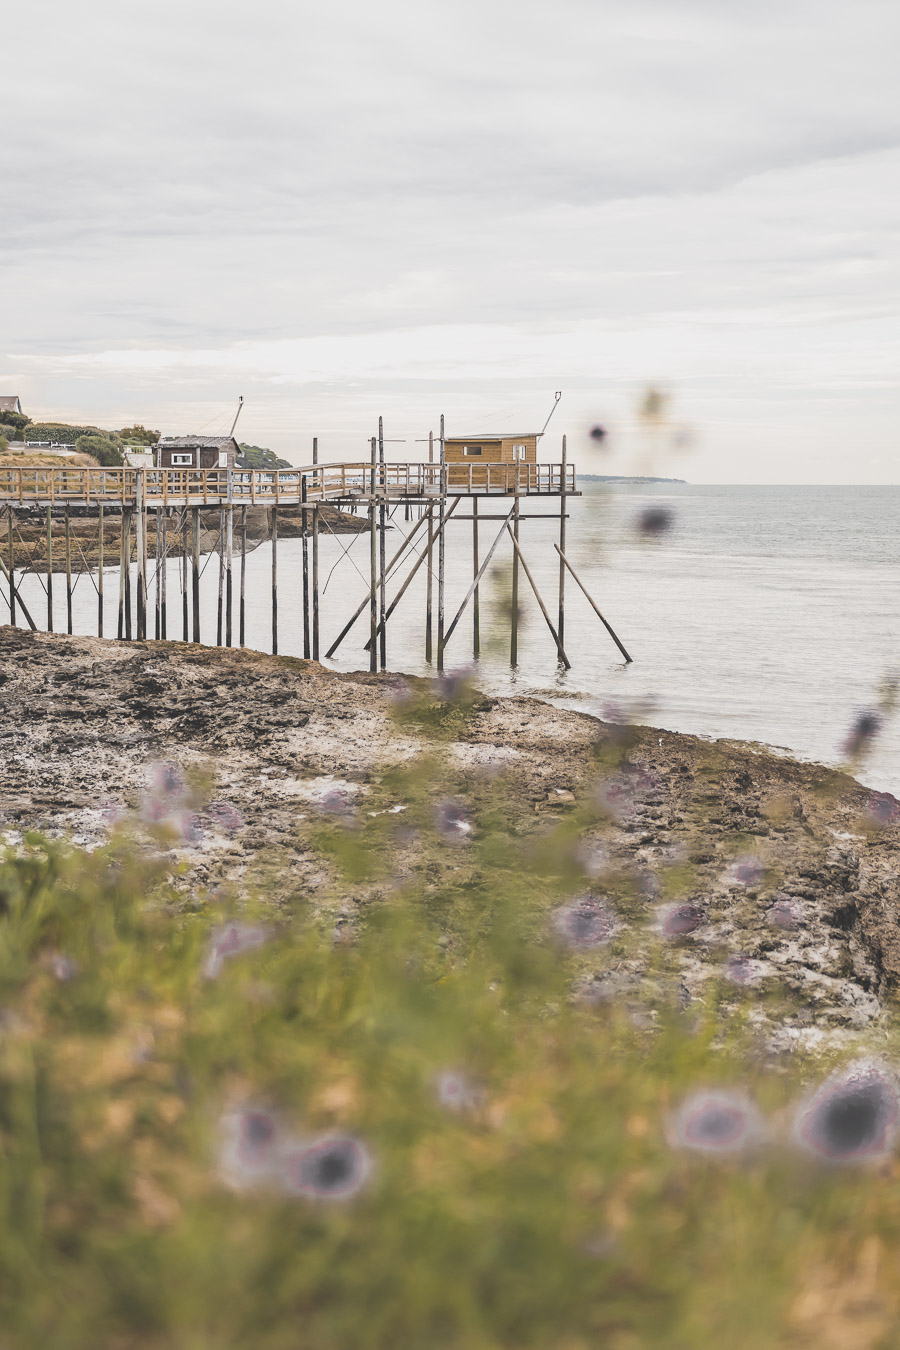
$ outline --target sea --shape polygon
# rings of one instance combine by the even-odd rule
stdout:
[[[581,495],[567,499],[566,553],[584,586],[633,659],[627,664],[571,576],[566,579],[565,649],[572,669],[559,666],[556,648],[523,570],[519,577],[520,618],[517,663],[510,666],[511,545],[503,527],[504,501],[480,501],[479,552],[482,562],[499,531],[503,533],[480,589],[480,655],[475,659],[472,605],[467,606],[446,648],[446,670],[466,672],[488,693],[530,695],[561,706],[707,737],[749,740],[804,760],[840,765],[858,716],[883,706],[885,685],[900,671],[900,487],[727,486],[642,482],[612,484],[578,480]],[[324,654],[368,589],[369,535],[334,536],[320,533],[321,650]],[[525,561],[555,625],[559,590],[559,502],[539,497],[521,502],[520,542]],[[386,663],[392,672],[422,675],[434,672],[425,659],[426,566],[422,566],[389,620]],[[279,653],[303,655],[300,540],[281,540],[278,545]],[[447,530],[446,624],[456,615],[474,578],[472,506],[462,502]],[[900,718],[884,711],[868,752],[852,771],[868,786],[900,795]],[[271,651],[271,546],[265,542],[247,557],[247,646]],[[345,671],[367,669],[368,616],[365,612],[327,665]],[[208,556],[201,584],[202,640],[215,643],[218,559]],[[96,634],[96,579],[84,574],[77,584],[73,607],[75,632]],[[181,636],[178,564],[168,563],[169,636]],[[105,576],[105,632],[115,634],[117,574],[113,568]],[[43,619],[47,604],[39,577],[23,578],[25,600]],[[398,507],[386,546],[389,559],[413,524]],[[54,578],[55,628],[66,631],[64,581]],[[388,582],[388,600],[393,599],[409,568],[401,567]]]

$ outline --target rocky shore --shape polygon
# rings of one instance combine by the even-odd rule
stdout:
[[[724,979],[759,989],[782,1048],[877,1036],[900,977],[900,815],[892,798],[877,796],[841,772],[785,759],[748,744],[708,741],[651,728],[630,728],[624,760],[609,771],[624,730],[527,698],[472,698],[451,736],[435,748],[422,725],[397,719],[397,678],[333,673],[312,662],[174,643],[129,643],[45,634],[0,627],[0,841],[14,846],[29,829],[70,836],[81,846],[96,847],[119,819],[147,825],[148,786],[159,765],[174,765],[198,785],[197,807],[178,836],[153,846],[169,851],[173,874],[188,894],[208,896],[224,885],[252,888],[276,908],[299,894],[314,901],[337,932],[352,930],[362,908],[381,894],[371,883],[348,891],[314,843],[324,810],[403,812],[392,794],[391,772],[423,753],[438,754],[458,796],[474,811],[502,795],[505,829],[527,844],[573,814],[586,795],[603,805],[603,819],[584,828],[575,843],[589,889],[603,892],[605,877],[627,878],[642,912],[634,941],[586,964],[579,994],[594,999],[638,997],[662,937],[675,964],[679,1000],[702,1004],[711,981]],[[471,865],[464,850],[429,851],[411,832],[396,833],[396,877],[416,874],[429,888]],[[789,999],[782,1013],[773,1007],[780,994]]]

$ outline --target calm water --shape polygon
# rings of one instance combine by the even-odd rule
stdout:
[[[666,728],[710,736],[757,740],[807,758],[833,763],[855,714],[872,703],[882,677],[899,667],[900,589],[900,488],[617,486],[583,483],[583,496],[570,502],[567,554],[635,660],[628,667],[573,583],[567,583],[566,647],[573,669],[565,674],[557,670],[554,646],[522,573],[519,588],[525,611],[516,672],[508,665],[508,540],[498,546],[494,578],[482,586],[482,660],[473,666],[478,684],[492,691],[532,694],[597,713],[609,704],[646,709],[645,720]],[[322,600],[322,652],[367,591],[368,536],[335,538],[322,532],[320,558],[322,584],[335,566]],[[388,662],[391,669],[424,674],[424,566],[389,623]],[[286,654],[302,654],[299,540],[279,543],[279,647]],[[538,587],[555,617],[559,567],[552,546],[559,523],[536,519],[522,525],[521,543]],[[270,650],[270,547],[264,544],[247,559],[248,645]],[[471,582],[472,524],[463,521],[449,525],[447,608],[448,624]],[[873,786],[900,792],[900,719],[882,735],[860,776]],[[639,511],[656,502],[673,508],[674,527],[662,537],[643,539],[634,526]],[[332,664],[343,671],[365,668],[366,618],[354,628]],[[467,610],[447,649],[447,668],[472,665],[472,617]],[[86,576],[75,591],[75,631],[96,632],[96,592]],[[203,639],[215,638],[216,558],[211,559],[202,579]],[[106,632],[115,632],[116,575],[107,574]],[[39,581],[29,577],[23,591],[43,619],[46,607]],[[170,615],[180,633],[175,564],[168,571]],[[64,581],[55,579],[57,629],[65,627]],[[501,524],[492,521],[480,526],[482,559]],[[523,516],[553,509],[547,499],[523,504]],[[400,540],[396,531],[389,538],[389,556]],[[394,518],[399,530],[405,529],[401,510]],[[480,508],[498,514],[500,502]]]

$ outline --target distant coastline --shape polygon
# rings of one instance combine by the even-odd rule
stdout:
[[[688,481],[678,478],[672,478],[648,476],[642,476],[583,474],[577,473],[577,481],[620,483],[657,483],[684,484]]]

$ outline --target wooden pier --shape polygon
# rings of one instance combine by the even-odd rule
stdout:
[[[368,515],[369,592],[328,647],[329,659],[367,609],[369,669],[387,669],[387,623],[420,569],[426,567],[425,657],[443,672],[446,649],[468,605],[472,606],[474,656],[480,651],[480,586],[503,540],[511,548],[512,576],[510,662],[517,664],[520,569],[539,606],[560,665],[570,667],[564,644],[566,572],[585,590],[566,555],[567,500],[578,494],[575,467],[567,461],[565,438],[559,463],[445,462],[442,418],[440,438],[429,437],[429,462],[387,463],[381,419],[378,435],[371,440],[368,461],[320,464],[315,440],[312,463],[296,468],[260,471],[235,468],[138,468],[1,466],[0,475],[0,554],[0,591],[7,600],[11,623],[39,624],[20,593],[21,569],[15,556],[19,521],[42,519],[46,542],[47,631],[53,631],[54,551],[62,523],[68,631],[72,633],[72,513],[96,519],[98,554],[98,636],[103,636],[103,576],[105,533],[113,519],[117,523],[119,578],[117,637],[167,639],[173,614],[166,588],[166,560],[177,559],[180,579],[180,638],[200,642],[201,514],[217,513],[218,572],[216,645],[234,645],[234,606],[237,601],[237,642],[244,646],[246,622],[246,563],[249,509],[265,508],[271,527],[271,649],[278,652],[278,537],[280,508],[299,509],[301,519],[303,656],[320,658],[319,539],[330,526],[323,505]],[[553,618],[529,568],[521,536],[523,499],[557,500],[559,573],[556,614]],[[471,523],[472,583],[460,608],[448,621],[444,600],[449,524],[454,520]],[[388,558],[388,513],[399,505],[412,525]],[[500,526],[485,552],[480,547],[479,529],[485,525]],[[588,596],[626,661],[632,659]],[[405,572],[397,591],[389,602],[387,584]],[[153,534],[152,576],[148,563],[148,538]]]

